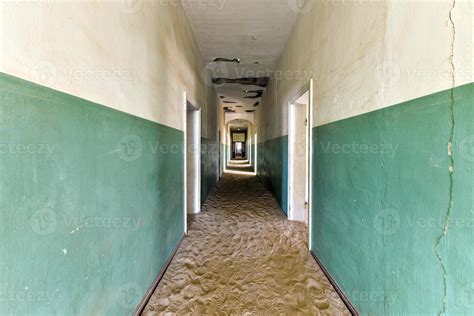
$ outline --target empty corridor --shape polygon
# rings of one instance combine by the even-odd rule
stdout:
[[[304,224],[288,221],[273,198],[256,177],[244,176],[226,175],[210,195],[203,207],[203,213],[189,217],[189,234],[183,241],[180,248],[144,311],[144,315],[156,315],[164,313],[189,314],[272,314],[351,315],[309,253],[307,243],[307,229]]]

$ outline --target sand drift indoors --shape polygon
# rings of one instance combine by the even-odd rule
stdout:
[[[308,251],[306,224],[288,221],[271,195],[256,177],[237,175],[225,175],[224,179],[219,183],[204,205],[202,213],[189,218],[189,234],[184,240],[178,252],[144,311],[144,315],[156,315],[168,313],[185,314],[213,314],[217,313],[236,314],[273,314],[350,315],[345,306]]]

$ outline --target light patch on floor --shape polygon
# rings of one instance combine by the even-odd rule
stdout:
[[[189,216],[189,234],[184,240],[180,248],[144,311],[143,315],[159,315],[167,313],[184,314],[262,314],[351,315],[308,251],[307,240],[307,229],[304,223],[288,221],[269,192],[262,185],[256,177],[226,174],[215,190],[211,193],[200,214]]]
[[[255,173],[254,166],[251,165],[248,160],[230,160],[227,165],[224,171],[229,174],[251,175],[255,175]]]

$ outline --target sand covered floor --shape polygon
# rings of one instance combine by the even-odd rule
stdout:
[[[307,229],[304,224],[288,221],[273,198],[255,176],[226,175],[211,194],[203,207],[203,213],[189,217],[189,234],[184,240],[180,248],[144,311],[144,315],[176,314],[262,315],[350,315],[345,306],[317,265],[307,249]]]

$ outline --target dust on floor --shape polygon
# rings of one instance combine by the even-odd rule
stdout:
[[[231,175],[226,175],[211,194],[203,207],[201,214],[190,216],[188,225],[189,232],[145,309],[143,315],[175,314],[179,315],[190,314],[200,315],[207,314],[241,315],[245,314],[260,315],[264,314],[311,315],[351,315],[308,251],[306,224],[288,221],[273,198],[256,177]]]

